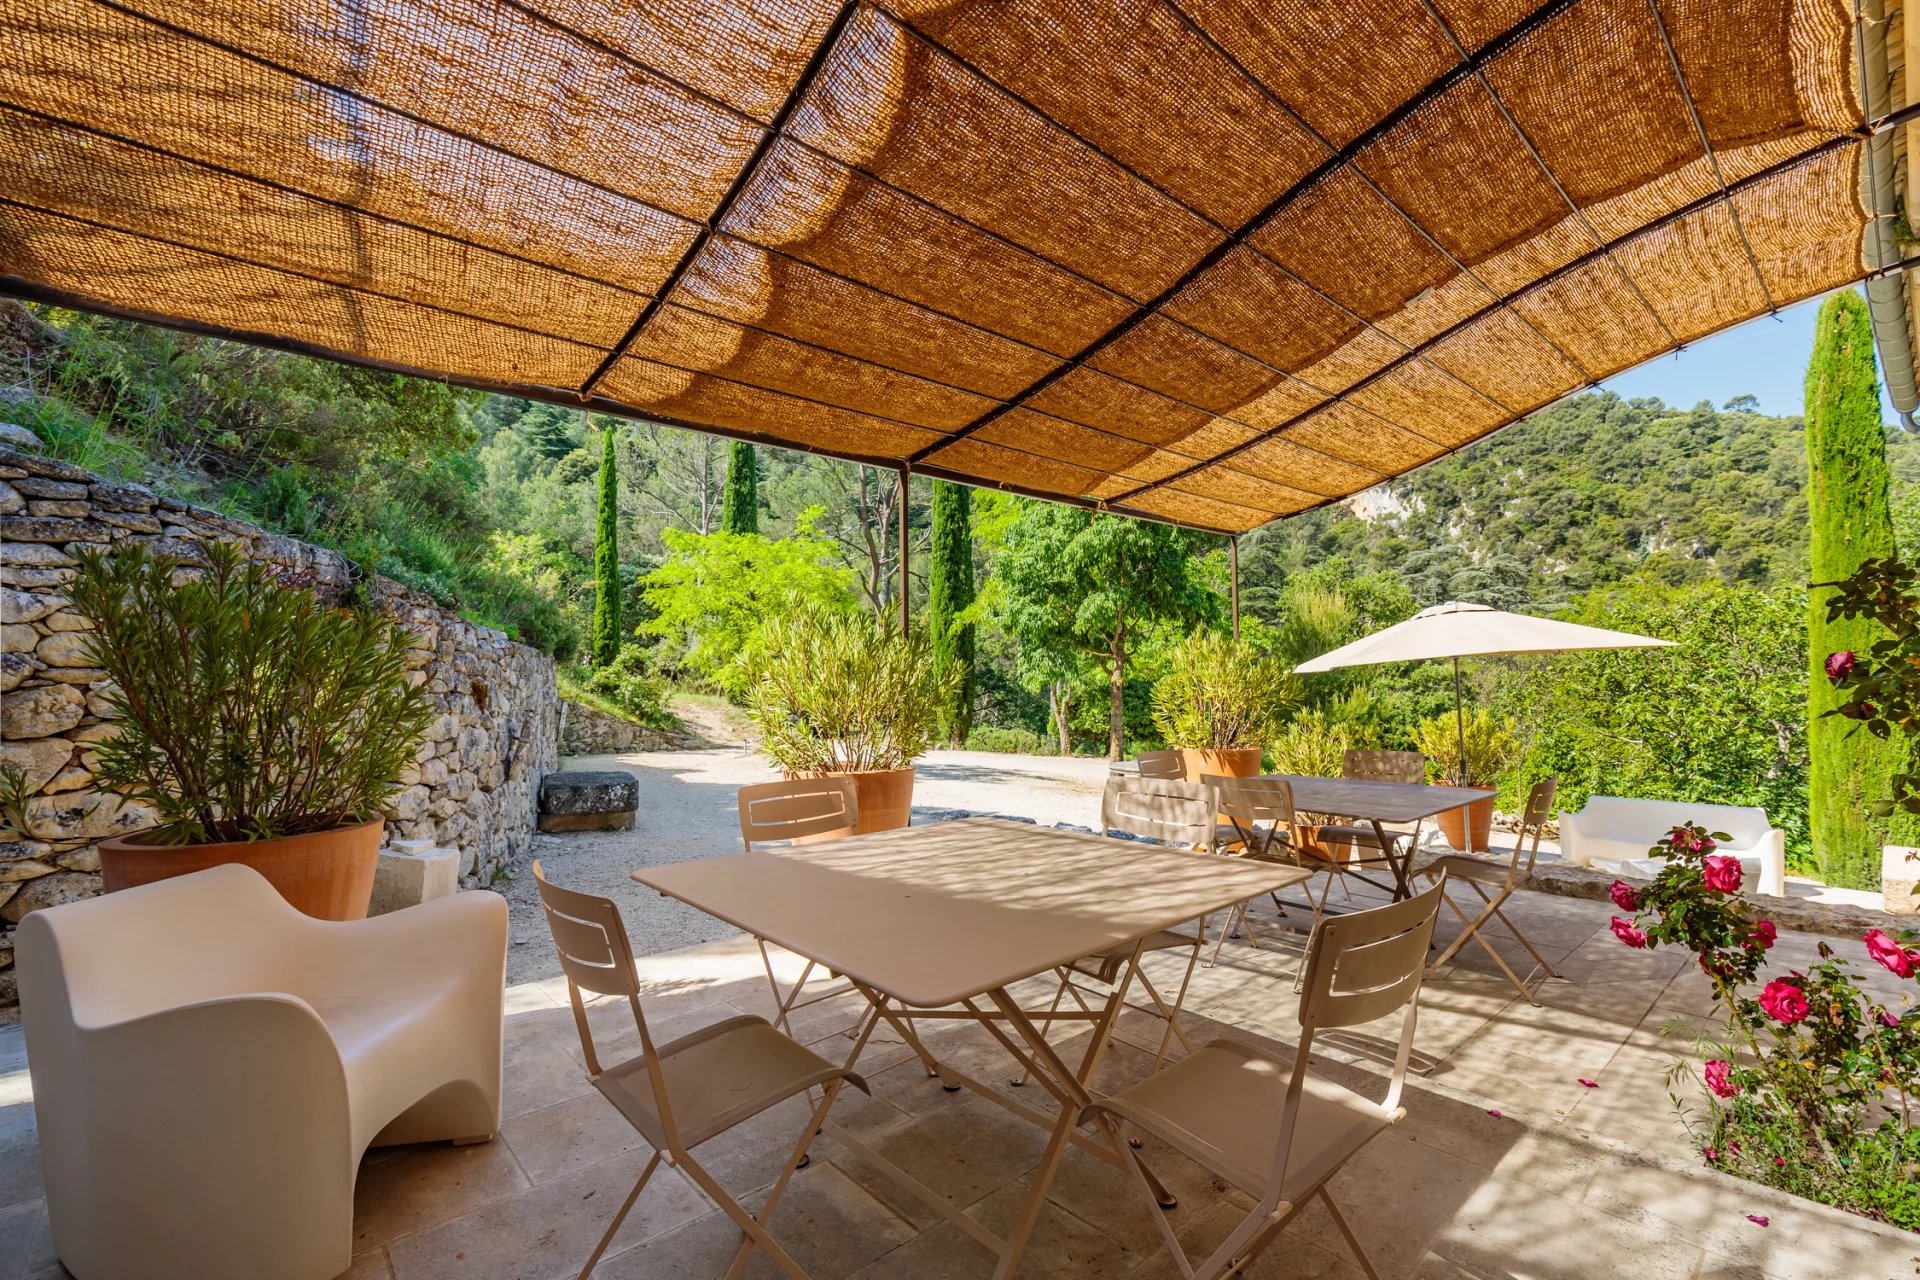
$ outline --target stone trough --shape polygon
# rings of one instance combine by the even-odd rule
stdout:
[[[546,776],[541,785],[538,830],[550,833],[627,830],[633,828],[638,799],[638,781],[634,775],[624,770],[581,770],[556,772]]]

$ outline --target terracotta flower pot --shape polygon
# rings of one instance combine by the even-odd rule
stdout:
[[[1257,746],[1244,748],[1208,749],[1178,748],[1186,780],[1197,782],[1207,775],[1242,778],[1258,776],[1261,772],[1262,752]]]
[[[1436,822],[1452,849],[1459,851],[1484,851],[1488,850],[1494,806],[1494,796],[1472,802],[1464,807],[1465,813],[1460,808],[1444,811],[1436,816]],[[1470,850],[1467,841],[1469,828],[1472,842]]]
[[[329,920],[357,920],[367,916],[385,820],[377,819],[363,824],[278,839],[171,846],[152,842],[150,832],[105,840],[97,846],[105,888],[110,893],[227,864],[246,865],[261,873],[293,907],[312,917]]]
[[[840,773],[808,773],[792,775],[802,777],[843,776],[854,781],[858,807],[857,833],[861,834],[905,828],[909,825],[915,769],[909,767],[901,770]]]

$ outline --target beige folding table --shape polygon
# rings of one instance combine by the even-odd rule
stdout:
[[[1405,853],[1397,857],[1385,824],[1415,822],[1493,796],[1495,792],[1478,789],[1357,779],[1273,774],[1291,784],[1296,812],[1336,815],[1370,823],[1379,842],[1382,857],[1394,875],[1393,900],[1404,900],[1412,895],[1410,872],[1414,850],[1409,840]]]
[[[949,1089],[966,1087],[1052,1132],[1009,1236],[996,1235],[836,1123],[826,1130],[1000,1257],[996,1278],[1011,1276],[1041,1210],[1052,1177],[1069,1142],[1124,1169],[1120,1154],[1093,1136],[1076,1132],[1075,1117],[1090,1097],[1087,1087],[1108,1041],[1148,936],[1308,879],[1310,871],[989,819],[969,819],[812,845],[748,852],[637,870],[632,879],[798,954],[848,979],[870,1004],[846,1064],[852,1066],[882,1020]],[[1050,1021],[1088,1021],[1093,1033],[1077,1067],[1070,1067],[1008,990],[1022,980],[1124,947],[1129,957],[1105,1004],[1056,1014]],[[1051,1115],[937,1061],[907,1017],[920,1021],[952,1017],[981,1024],[1053,1096],[1060,1110]]]

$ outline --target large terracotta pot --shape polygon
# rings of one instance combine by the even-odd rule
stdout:
[[[1495,797],[1490,797],[1473,802],[1461,809],[1446,810],[1436,816],[1436,822],[1452,849],[1457,851],[1487,851],[1489,844]],[[1466,842],[1469,831],[1472,839],[1471,850]]]
[[[106,892],[110,893],[227,864],[246,865],[261,873],[293,907],[312,917],[329,920],[358,920],[367,916],[385,820],[378,819],[359,825],[271,840],[170,846],[151,842],[151,832],[112,838],[97,845]]]
[[[909,767],[899,770],[843,773],[810,773],[795,775],[803,777],[839,776],[851,778],[855,786],[858,808],[857,834],[861,834],[905,828],[909,825],[915,769]]]
[[[1258,747],[1221,749],[1199,749],[1179,748],[1185,779],[1196,783],[1207,775],[1242,778],[1258,776],[1261,772],[1262,752]]]

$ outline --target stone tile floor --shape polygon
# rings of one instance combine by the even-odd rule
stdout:
[[[1334,1180],[1333,1190],[1384,1275],[1429,1280],[1631,1277],[1635,1280],[1877,1280],[1915,1275],[1920,1240],[1701,1168],[1667,1098],[1666,1072],[1683,1034],[1711,1010],[1704,981],[1676,955],[1626,951],[1607,934],[1605,904],[1523,893],[1510,913],[1565,977],[1545,984],[1538,1009],[1519,998],[1475,947],[1426,986],[1406,1121],[1371,1145]],[[646,1157],[641,1141],[587,1084],[563,986],[552,978],[509,988],[503,1131],[494,1143],[471,1147],[426,1146],[372,1152],[359,1177],[353,1280],[552,1280],[575,1275]],[[896,1044],[875,1046],[863,1061],[875,1096],[849,1095],[835,1117],[993,1230],[1007,1226],[1045,1135],[982,1098],[943,1092]],[[777,1235],[820,1280],[922,1280],[990,1275],[986,1252],[827,1137],[773,1219]],[[1125,1176],[1089,1156],[1069,1153],[1019,1274],[1157,1280],[1177,1274]],[[647,1189],[596,1274],[607,1280],[719,1277],[738,1234],[680,1172],[664,1168]],[[64,1276],[48,1245],[21,1031],[0,1030],[0,1279]],[[1265,949],[1230,941],[1218,967],[1197,971],[1188,1002],[1191,1033],[1293,1041],[1298,941],[1267,927]],[[662,1041],[727,1016],[770,1009],[757,952],[744,938],[643,959],[651,1031]],[[804,1114],[788,1103],[700,1149],[709,1169],[750,1206],[775,1175]],[[1181,1198],[1173,1219],[1194,1254],[1222,1239],[1246,1204],[1170,1151],[1148,1149],[1154,1167]],[[1260,1280],[1361,1276],[1323,1209],[1306,1210],[1249,1273]],[[1383,1025],[1323,1039],[1318,1071],[1377,1094],[1393,1032]],[[1117,1090],[1147,1071],[1160,1024],[1129,1014],[1095,1087]],[[985,1080],[1005,1079],[1009,1060],[982,1032],[952,1023],[929,1039],[938,1054]],[[591,1014],[609,1061],[637,1042],[624,1005],[597,1004]],[[802,1013],[800,1029],[831,1055],[852,1008],[829,1001]],[[1783,933],[1774,957],[1785,967],[1807,962],[1817,940]],[[748,1274],[778,1274],[762,1256]]]

